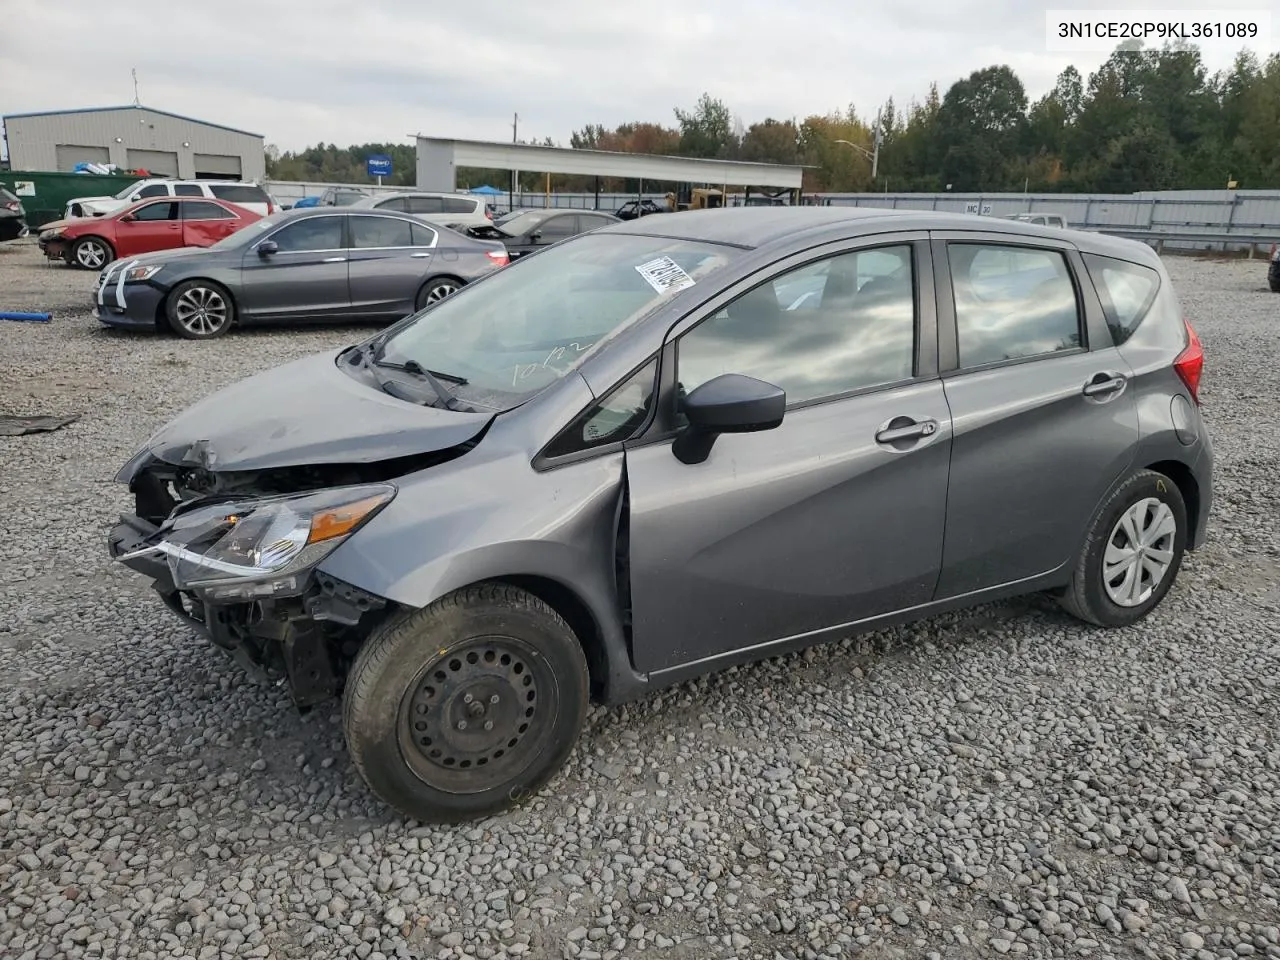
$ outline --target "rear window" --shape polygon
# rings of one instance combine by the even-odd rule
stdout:
[[[246,184],[216,184],[211,186],[211,192],[219,199],[232,203],[269,203],[269,197],[259,186]]]
[[[1128,340],[1149,312],[1160,287],[1160,277],[1154,269],[1124,261],[1085,253],[1083,258],[1097,290],[1115,344],[1119,346]]]

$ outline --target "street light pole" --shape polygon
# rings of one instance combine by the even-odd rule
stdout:
[[[882,137],[881,130],[881,113],[878,111],[873,132],[873,149],[869,150],[861,145],[842,139],[837,139],[833,142],[852,147],[872,162],[872,173],[873,185],[878,173],[878,159]]]

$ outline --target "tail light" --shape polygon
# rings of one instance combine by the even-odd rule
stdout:
[[[486,208],[484,212],[487,219],[491,221],[493,220],[493,212]]]
[[[1188,337],[1187,344],[1175,360],[1173,365],[1176,372],[1187,388],[1196,404],[1200,403],[1198,393],[1204,365],[1204,354],[1200,339],[1191,324],[1184,319],[1184,324]]]
[[[499,267],[507,265],[510,260],[506,251],[487,250],[486,255],[494,265]]]
[[[6,201],[4,205],[6,209],[13,211],[18,211],[20,204],[15,201]]]

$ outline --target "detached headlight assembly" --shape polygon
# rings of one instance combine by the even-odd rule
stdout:
[[[164,553],[177,589],[198,591],[211,600],[235,600],[296,595],[304,590],[310,571],[342,542],[387,505],[395,496],[396,488],[385,483],[332,489],[309,494],[224,503],[195,509],[174,517],[163,529],[161,542],[146,549]]]
[[[135,266],[126,271],[125,276],[125,282],[138,282],[148,280],[156,275],[162,269],[163,265],[146,265],[142,266]]]

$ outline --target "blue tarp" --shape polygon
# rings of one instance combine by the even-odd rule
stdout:
[[[489,185],[485,185],[471,189],[470,193],[474,194],[493,195],[500,195],[505,192]]]

